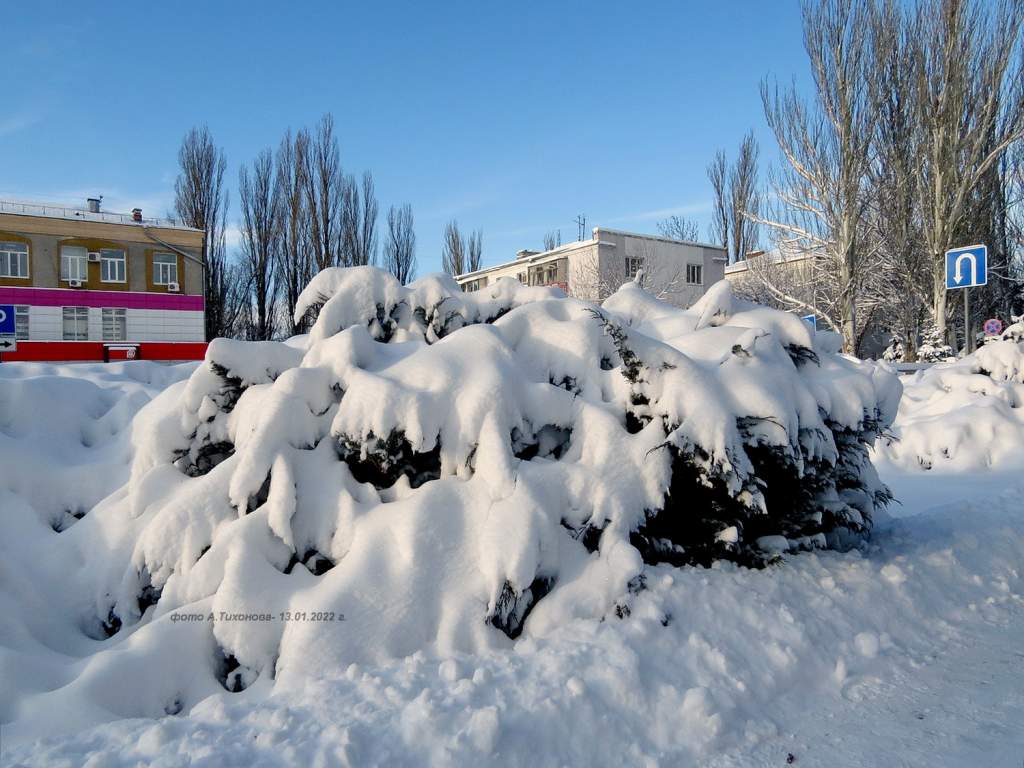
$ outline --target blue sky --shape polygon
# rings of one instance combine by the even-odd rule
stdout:
[[[146,215],[164,215],[171,207],[177,145],[190,125],[206,123],[227,153],[229,182],[234,186],[239,164],[278,142],[285,129],[311,125],[328,110],[336,116],[346,171],[373,171],[382,212],[393,202],[413,204],[421,274],[438,268],[442,229],[454,217],[464,230],[483,229],[485,264],[508,260],[518,248],[539,246],[546,231],[560,229],[564,241],[576,239],[576,214],[585,213],[591,225],[655,232],[657,219],[676,212],[698,219],[704,232],[711,207],[705,166],[718,147],[733,153],[744,132],[754,127],[766,160],[774,158],[774,142],[765,127],[757,89],[761,77],[806,78],[797,1],[770,2],[330,3],[85,3],[3,0],[5,59],[0,80],[0,196],[76,203],[89,194],[103,194],[108,209],[144,208]],[[234,196],[229,218],[238,221]]]

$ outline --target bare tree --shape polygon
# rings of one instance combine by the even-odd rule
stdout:
[[[696,222],[679,215],[673,215],[658,222],[657,227],[660,234],[664,237],[676,240],[690,242],[695,242],[699,240],[699,228]]]
[[[759,148],[751,130],[742,140],[736,162],[729,172],[728,216],[730,221],[731,244],[730,263],[746,258],[747,253],[758,248],[758,218],[760,214],[761,196],[758,190],[758,170]]]
[[[291,335],[303,332],[305,322],[295,322],[294,316],[299,294],[312,277],[314,267],[310,242],[310,221],[306,195],[306,170],[304,162],[307,155],[303,142],[309,138],[301,133],[294,138],[288,130],[280,143],[276,157],[276,193],[280,206],[280,231],[277,240],[277,260],[279,280],[284,303],[283,322]]]
[[[400,208],[390,207],[387,215],[388,231],[388,236],[384,246],[384,265],[402,284],[406,284],[414,277],[416,269],[415,238],[411,205],[405,204]]]
[[[362,201],[358,258],[358,264],[373,264],[376,260],[377,243],[376,228],[378,216],[378,206],[372,174],[368,171],[364,171],[362,178]]]
[[[466,246],[458,227],[457,221],[453,219],[446,225],[442,250],[442,267],[445,272],[453,276],[467,273]]]
[[[876,4],[872,11],[872,76],[869,82],[877,116],[874,138],[876,149],[869,173],[871,193],[870,227],[879,247],[879,268],[871,277],[866,293],[884,298],[877,303],[880,322],[900,338],[904,351],[904,359],[911,362],[917,360],[917,346],[931,301],[932,286],[930,260],[922,241],[921,220],[917,207],[919,178],[917,163],[920,136],[913,111],[914,69],[910,50],[920,33],[915,17],[904,18],[897,0],[885,0]]]
[[[724,151],[719,150],[707,169],[707,175],[713,189],[713,209],[712,222],[710,226],[710,234],[712,242],[720,245],[724,248],[728,248],[730,241],[730,218],[729,211],[730,203],[728,191],[728,161]]]
[[[251,319],[248,335],[250,339],[265,340],[274,338],[277,290],[277,256],[280,252],[281,220],[281,208],[274,170],[273,156],[270,150],[263,150],[253,162],[251,172],[244,163],[239,171],[239,188],[242,217],[241,228],[243,253],[251,287]]]
[[[987,3],[964,0],[928,0],[920,4],[918,12],[919,35],[912,51],[916,84],[914,98],[915,119],[922,132],[917,164],[920,180],[918,190],[924,223],[923,234],[932,262],[933,290],[932,310],[936,327],[945,335],[948,312],[944,270],[944,252],[952,246],[963,227],[971,194],[1007,150],[1024,135],[1024,73],[1020,61],[1021,28],[1024,5],[1018,0],[1003,0]]]
[[[725,153],[719,149],[706,171],[713,190],[713,212],[710,232],[712,240],[726,249],[729,264],[746,258],[747,253],[757,248],[761,197],[758,187],[759,179],[759,148],[752,131],[742,139],[736,162],[730,166]]]
[[[225,238],[228,195],[223,183],[226,161],[224,152],[216,147],[209,129],[204,126],[192,128],[184,137],[178,152],[179,171],[175,184],[175,213],[184,224],[204,231],[202,259],[204,267],[205,329],[207,341],[222,336],[234,336],[239,306],[237,282],[231,279],[231,265],[228,258]]]
[[[465,251],[466,255],[466,267],[468,272],[474,272],[480,269],[482,265],[482,230],[475,230],[470,234]]]
[[[341,221],[342,231],[342,263],[347,266],[359,266],[375,263],[377,245],[376,232],[376,222],[378,215],[378,208],[372,176],[369,172],[364,172],[360,186],[352,175],[345,177],[343,188]]]
[[[774,133],[787,164],[772,178],[778,202],[770,219],[757,218],[774,229],[779,243],[812,255],[835,287],[831,313],[843,338],[843,350],[854,353],[859,336],[856,316],[858,291],[870,269],[875,254],[859,242],[867,200],[864,183],[868,172],[875,108],[867,87],[871,73],[869,0],[824,0],[816,5],[803,5],[804,41],[811,63],[815,87],[814,99],[808,103],[792,87],[785,92],[762,83],[761,91],[767,122]]]
[[[549,251],[561,246],[561,237],[560,230],[555,231],[549,231],[544,235],[543,246],[544,251]]]
[[[297,136],[296,145],[302,152],[301,162],[305,170],[304,178],[306,203],[310,225],[310,242],[314,261],[317,269],[321,269],[342,264],[342,207],[345,190],[345,182],[337,139],[334,130],[334,120],[332,115],[326,114],[321,118],[313,135],[304,129]]]

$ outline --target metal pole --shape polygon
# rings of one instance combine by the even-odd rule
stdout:
[[[965,347],[967,355],[973,353],[973,339],[971,333],[970,315],[969,292],[969,288],[964,288],[964,310],[965,332]]]

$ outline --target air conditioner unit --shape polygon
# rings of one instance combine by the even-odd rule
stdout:
[[[70,288],[83,288],[83,281],[79,280],[69,280],[68,283]]]
[[[171,282],[167,284],[167,288],[168,292],[173,292],[175,293],[180,292],[180,287],[179,283],[175,282]]]
[[[88,252],[88,262],[98,262],[101,260],[101,256],[99,252]]]

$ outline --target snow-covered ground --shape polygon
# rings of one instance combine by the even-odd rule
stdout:
[[[891,440],[873,452],[877,468],[899,503],[877,512],[871,540],[859,550],[797,552],[760,571],[721,561],[710,568],[643,565],[642,580],[605,616],[546,617],[543,633],[527,632],[514,641],[449,647],[412,636],[410,656],[350,648],[358,662],[336,664],[316,648],[317,624],[307,622],[301,674],[260,675],[239,693],[209,683],[214,648],[196,644],[195,624],[151,609],[139,630],[107,639],[82,622],[81,581],[105,580],[91,569],[117,570],[123,545],[105,524],[128,506],[132,424],[155,428],[160,420],[132,420],[144,403],[165,392],[148,412],[164,414],[183,396],[194,367],[162,368],[141,362],[102,366],[0,365],[0,726],[0,765],[317,766],[414,765],[1001,766],[1019,768],[1024,758],[1024,439],[1016,423],[1014,348],[1002,350],[1003,370],[986,358],[983,373],[965,364],[909,377]],[[204,622],[220,594],[187,605]],[[196,521],[198,497],[180,496],[180,513]],[[275,620],[238,624],[258,640]],[[110,565],[91,559],[96,547],[110,553]],[[163,484],[168,497],[180,482],[157,478]],[[948,420],[962,424],[961,431],[943,431]],[[262,411],[280,407],[264,396]],[[334,624],[346,632],[354,617]],[[260,541],[241,528],[242,541]],[[633,320],[655,328],[650,316]]]

